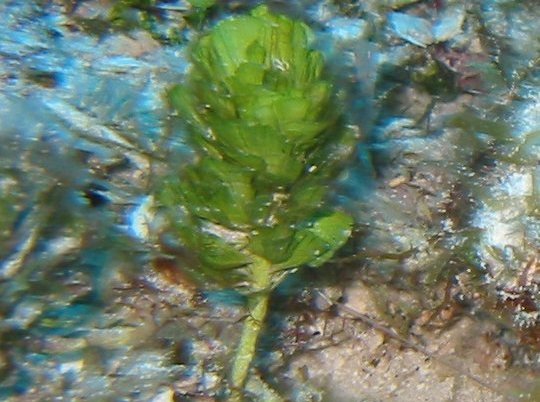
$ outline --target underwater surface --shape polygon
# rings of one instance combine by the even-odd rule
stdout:
[[[3,401],[210,401],[227,399],[229,367],[246,317],[246,294],[241,283],[221,285],[192,276],[199,260],[171,227],[169,206],[161,203],[159,195],[167,179],[194,164],[199,156],[188,140],[185,122],[170,105],[169,90],[188,83],[194,42],[224,19],[249,13],[256,5],[265,4],[274,12],[305,23],[313,32],[313,43],[326,61],[325,78],[332,82],[344,127],[355,135],[354,152],[345,154],[339,175],[325,186],[326,203],[355,221],[347,243],[321,266],[297,269],[275,284],[245,393],[245,401],[481,401],[538,400],[540,396],[540,43],[540,4],[534,0],[416,1],[412,0],[320,1],[247,1],[72,0],[2,1],[0,5],[0,397]]]

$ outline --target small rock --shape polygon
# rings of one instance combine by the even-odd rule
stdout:
[[[389,15],[389,21],[392,28],[398,36],[407,41],[421,47],[426,47],[434,42],[434,37],[432,31],[432,26],[430,22],[422,18],[398,12],[394,12]]]
[[[25,300],[18,304],[15,308],[12,315],[6,320],[6,324],[16,329],[23,329],[28,328],[43,311],[44,305],[38,301],[32,300]]]
[[[151,402],[170,402],[174,401],[174,392],[171,388],[167,388],[163,390],[153,398],[152,397]]]

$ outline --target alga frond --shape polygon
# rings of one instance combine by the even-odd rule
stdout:
[[[323,78],[324,60],[321,53],[311,48],[312,32],[304,23],[271,13],[262,5],[249,15],[230,18],[221,22],[193,45],[191,53],[192,66],[185,83],[173,87],[169,93],[171,105],[185,121],[189,139],[198,157],[197,161],[166,181],[163,187],[161,202],[171,210],[184,211],[172,218],[183,243],[197,254],[200,264],[192,271],[202,280],[212,280],[223,286],[241,288],[247,296],[249,312],[230,375],[231,399],[240,399],[254,353],[259,332],[266,314],[269,293],[290,270],[306,265],[316,267],[328,261],[349,237],[353,221],[349,216],[325,204],[329,183],[340,170],[354,146],[356,137],[341,125],[339,103],[331,83]]]

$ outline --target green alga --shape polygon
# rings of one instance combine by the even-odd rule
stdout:
[[[266,315],[270,291],[292,270],[302,266],[317,267],[328,261],[347,240],[351,232],[352,220],[348,215],[325,204],[330,181],[335,178],[354,147],[355,135],[341,124],[339,102],[331,83],[323,77],[324,60],[321,53],[311,48],[312,32],[304,23],[271,13],[262,5],[249,15],[225,19],[191,47],[192,67],[185,82],[170,89],[169,96],[172,106],[185,122],[190,141],[198,157],[196,161],[165,181],[161,195],[161,203],[168,208],[183,244],[197,254],[199,263],[193,270],[194,275],[207,283],[211,281],[225,287],[233,287],[246,294],[248,312],[229,378],[233,401],[241,399],[259,334]]]

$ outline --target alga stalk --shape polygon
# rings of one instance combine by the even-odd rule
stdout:
[[[246,295],[247,312],[242,333],[229,375],[230,400],[241,400],[267,310],[270,292],[289,272],[302,266],[318,267],[328,261],[350,236],[352,222],[351,217],[325,204],[329,183],[337,176],[354,147],[357,137],[344,127],[340,117],[340,103],[330,82],[323,78],[324,59],[321,53],[311,48],[312,33],[304,23],[270,13],[264,5],[246,15],[224,19],[193,44],[190,52],[192,65],[184,83],[169,90],[170,103],[184,121],[189,140],[197,155],[197,160],[166,179],[160,193],[161,204],[166,207],[182,243],[198,256],[198,265],[191,268],[192,274],[206,284],[215,283],[222,287],[234,288]]]
[[[230,375],[230,385],[232,390],[231,401],[235,400],[242,400],[242,391],[245,385],[251,363],[255,354],[257,341],[267,313],[270,293],[272,269],[271,265],[266,261],[262,259],[259,263],[255,263],[253,267],[255,273],[253,282],[254,292],[248,295],[247,304],[248,314],[244,322],[241,337],[235,353]]]

